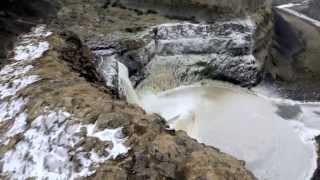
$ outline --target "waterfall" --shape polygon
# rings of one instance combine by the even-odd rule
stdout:
[[[127,102],[133,104],[140,105],[139,97],[135,91],[129,78],[129,74],[128,69],[125,65],[120,62],[118,62],[118,84],[119,94],[123,95],[126,98]]]
[[[135,91],[129,78],[129,74],[128,69],[125,65],[118,61],[117,56],[116,56],[114,51],[110,50],[97,50],[92,52],[95,54],[95,61],[97,70],[100,75],[103,79],[104,81],[106,86],[112,90],[121,97],[122,97],[126,98],[127,102],[133,104],[140,105],[139,99],[138,96]]]

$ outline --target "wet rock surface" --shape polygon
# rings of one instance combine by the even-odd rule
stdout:
[[[318,66],[319,48],[319,42],[320,36],[318,27],[300,17],[287,13],[278,9],[275,13],[275,34],[272,53],[272,60],[269,68],[271,75],[266,78],[263,82],[262,85],[274,88],[274,92],[278,92],[281,96],[292,99],[306,101],[315,101],[319,100],[319,70]],[[282,32],[287,32],[284,34],[280,33]]]

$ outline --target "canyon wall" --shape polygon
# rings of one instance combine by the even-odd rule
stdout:
[[[270,2],[263,0],[249,1],[251,0],[231,0],[227,1],[215,0],[178,0],[174,1],[168,0],[159,1],[155,0],[120,0],[120,4],[121,3],[126,6],[146,10],[152,10],[160,13],[164,15],[185,19],[204,20],[208,21],[217,19],[222,18],[233,17],[237,17],[240,15],[246,15],[256,11],[261,7],[263,7]]]
[[[225,1],[216,2],[214,1],[207,2],[203,1],[177,1],[179,4],[174,1],[155,2],[156,6],[163,7],[163,9],[169,9],[172,7],[185,10],[184,6],[190,6],[197,9],[184,12],[193,12],[188,14],[182,14],[171,16],[167,14],[161,9],[145,7],[150,5],[152,1],[115,1],[104,4],[102,3],[94,3],[82,2],[83,6],[70,0],[63,0],[64,7],[59,11],[57,20],[51,24],[55,27],[67,29],[75,32],[80,35],[81,39],[93,50],[105,50],[110,51],[124,64],[129,68],[129,74],[136,87],[146,76],[146,66],[158,52],[154,47],[156,41],[162,44],[163,40],[168,40],[173,43],[165,43],[158,55],[166,54],[166,59],[173,58],[168,56],[179,55],[205,55],[212,54],[211,50],[207,48],[194,51],[191,49],[198,49],[201,47],[208,47],[209,44],[202,40],[204,36],[211,35],[208,39],[214,39],[226,37],[223,44],[218,44],[211,41],[211,47],[218,49],[213,53],[224,54],[231,54],[232,56],[219,58],[213,64],[208,57],[206,63],[193,63],[198,66],[205,70],[197,74],[203,79],[206,78],[224,80],[245,86],[252,86],[256,84],[260,81],[265,64],[269,61],[269,54],[273,29],[273,22],[271,8],[271,0],[260,2],[258,7],[254,8],[256,2],[248,1],[243,1],[241,6],[237,0],[230,4]],[[179,29],[184,30],[189,29],[184,24],[187,20],[195,25],[189,25],[196,27],[194,34],[188,35],[183,33],[177,37],[170,36],[164,39],[157,37],[157,29],[170,24],[176,24]],[[190,17],[190,15],[197,15],[197,11],[202,12],[210,11],[211,15]],[[236,39],[229,38],[238,33],[247,35],[242,37],[242,41],[236,42],[240,36]],[[242,57],[245,55],[253,55],[253,66],[251,63],[252,58]],[[181,48],[186,50],[181,51],[173,50],[178,47],[179,42]],[[176,28],[169,28],[168,30],[175,34]],[[198,27],[198,20],[204,22]],[[231,10],[224,12],[219,12],[228,8]],[[200,41],[203,45],[196,47]],[[171,52],[165,52],[161,50],[170,50]],[[224,26],[223,21],[228,21]],[[220,22],[220,27],[215,28]],[[171,9],[170,12],[178,12]],[[173,81],[181,81],[178,78]],[[86,13],[80,13],[84,11],[84,6]],[[224,50],[231,50],[223,53]],[[232,35],[232,30],[236,31]],[[182,72],[179,76],[184,76]],[[172,47],[172,51],[168,47]]]
[[[319,61],[318,61],[320,54],[319,44],[320,38],[319,27],[308,20],[281,9],[276,9],[275,14],[275,36],[273,37],[274,43],[272,53],[272,64],[270,69],[272,75],[271,82],[268,86],[274,85],[274,88],[282,95],[293,99],[302,100],[316,100],[320,99],[319,88],[320,87],[319,80]],[[295,7],[294,12],[299,13],[299,7]]]

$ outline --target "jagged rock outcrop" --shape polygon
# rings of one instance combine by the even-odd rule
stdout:
[[[44,26],[40,26],[31,33],[22,37],[15,47],[15,55],[0,72],[0,111],[1,142],[0,147],[1,179],[24,179],[31,178],[42,179],[46,178],[71,179],[79,178],[84,179],[196,179],[253,179],[252,175],[244,168],[244,163],[222,153],[218,150],[201,144],[190,138],[183,132],[168,129],[164,120],[156,115],[148,115],[142,110],[125,102],[113,98],[110,91],[96,81],[89,81],[95,74],[93,66],[87,63],[90,57],[79,39],[69,33],[55,33],[47,32]]]

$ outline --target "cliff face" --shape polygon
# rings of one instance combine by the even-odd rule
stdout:
[[[274,85],[275,89],[281,94],[290,98],[304,101],[308,100],[313,101],[320,98],[319,91],[319,66],[318,62],[319,56],[319,47],[320,35],[318,26],[300,17],[287,12],[281,9],[276,9],[274,13],[275,17],[275,35],[273,38],[274,41],[272,51],[272,60],[269,69],[272,75],[271,81],[267,80],[269,86]],[[292,7],[293,11],[305,13],[307,6],[302,6]]]
[[[172,40],[176,46],[171,43],[162,44],[161,37],[154,37],[150,32],[151,40],[142,40],[146,43],[152,41],[156,38],[160,38],[157,42],[162,49],[148,50],[152,52],[149,56],[149,60],[145,60],[141,63],[139,59],[133,60],[141,67],[152,59],[152,55],[164,56],[162,50],[171,50],[164,54],[177,55],[195,55],[193,54],[211,55],[216,53],[221,54],[231,54],[231,57],[226,57],[216,58],[218,61],[210,61],[202,60],[192,62],[201,66],[183,70],[175,70],[165,73],[174,73],[176,77],[172,79],[171,88],[178,86],[176,82],[183,81],[181,76],[185,76],[192,77],[195,69],[200,68],[198,77],[192,79],[197,80],[207,78],[224,80],[244,86],[251,86],[256,84],[260,81],[265,65],[270,62],[270,55],[273,33],[273,18],[271,10],[271,1],[180,1],[128,1],[122,0],[119,4],[132,10],[138,10],[144,12],[157,12],[167,17],[176,18],[184,20],[192,20],[192,22],[203,21],[209,24],[198,28],[192,36],[188,35],[187,29],[193,27],[186,27],[179,30],[179,26],[175,27],[180,31],[186,34],[176,37],[171,36]],[[239,39],[233,38],[233,40],[229,39],[229,44],[207,42],[203,37],[210,33],[212,37],[220,38],[219,36],[228,38],[228,31],[238,31],[238,37],[242,36],[241,33],[247,33],[247,36],[243,35],[244,41],[240,42]],[[226,22],[222,27],[218,27],[215,22],[233,20],[237,17],[235,21],[230,23],[230,28]],[[135,49],[131,50],[127,49],[131,57],[139,57],[139,50]],[[190,65],[191,61],[185,64],[177,62],[167,66],[173,66],[180,63],[180,66]],[[194,42],[192,44],[192,37],[196,41],[203,41],[205,45]],[[211,51],[205,46],[210,46],[215,48],[216,52]],[[177,43],[178,39],[181,41],[189,40],[189,44],[185,43]],[[173,50],[179,45],[185,51]],[[253,55],[254,59],[249,60],[247,55]],[[192,51],[202,46],[202,51]],[[141,81],[141,77],[134,77],[134,79]],[[215,28],[222,33],[215,33]],[[219,49],[225,49],[225,52],[220,52]],[[239,21],[247,21],[248,25]],[[166,33],[170,34],[170,29],[168,28]],[[150,72],[142,72],[142,74],[150,74]],[[191,83],[191,78],[185,83]],[[167,56],[167,59],[176,59]],[[182,72],[177,75],[176,71]],[[170,41],[170,37],[165,39]],[[146,48],[138,47],[142,50]],[[175,31],[173,27],[171,31]],[[210,32],[202,32],[203,30]],[[195,59],[198,57],[191,57]]]
[[[262,0],[251,1],[245,0],[231,0],[227,1],[215,0],[180,0],[174,1],[166,0],[162,1],[150,0],[119,0],[124,5],[132,8],[136,8],[144,10],[152,10],[160,13],[164,15],[185,19],[202,20],[210,21],[221,18],[236,17],[240,15],[246,15],[254,12],[261,7],[265,7],[269,2]]]
[[[76,32],[92,50],[105,50],[112,51],[113,55],[117,55],[118,60],[127,65],[131,77],[137,85],[148,76],[147,67],[146,66],[158,52],[157,48],[153,48],[158,37],[161,45],[162,50],[167,50],[171,47],[173,51],[164,53],[166,57],[178,55],[200,55],[225,54],[229,56],[225,57],[217,57],[217,61],[203,60],[193,61],[196,66],[200,65],[201,72],[194,72],[201,78],[221,79],[245,86],[251,86],[257,84],[261,78],[262,71],[268,58],[273,28],[270,1],[212,1],[159,1],[155,2],[151,1],[117,1],[105,3],[101,3],[101,1],[81,1],[81,3],[75,2],[71,0],[61,0],[62,7],[58,13],[58,18],[52,23],[52,27],[63,28]],[[184,20],[192,20],[193,25],[190,26],[198,27],[192,35],[179,35],[177,38],[170,34],[168,38],[162,39],[156,35],[155,27],[162,29],[161,27],[172,23],[178,25],[168,30],[168,33],[175,34],[176,29],[183,25]],[[203,41],[203,45],[196,47],[198,42],[206,36],[210,34],[214,36],[220,37],[220,43],[215,40],[210,42]],[[164,8],[170,12],[180,12],[170,8],[172,7],[181,9],[185,12],[190,12],[197,17],[190,17],[189,14],[165,15]],[[209,43],[212,47],[217,46],[218,51],[214,52],[207,48],[204,48],[200,51],[193,51],[192,49],[209,46]],[[186,73],[187,69],[181,70],[173,79],[177,82],[181,81],[181,76]],[[205,20],[202,27],[197,25],[197,20]],[[238,39],[232,40],[231,35],[241,34]],[[164,40],[168,40],[173,43],[162,44]],[[187,11],[185,7],[191,7],[196,9]],[[246,55],[255,56],[254,61]],[[178,42],[180,47],[185,50],[177,50]],[[180,63],[177,56],[174,58],[177,63]],[[205,14],[197,16],[198,11]],[[229,21],[224,26],[222,21]],[[152,4],[154,8],[146,7]],[[225,48],[229,52],[222,52]],[[226,40],[221,41],[225,35]],[[235,34],[229,33],[235,30]],[[190,27],[185,26],[182,30]],[[180,41],[175,41],[178,37]],[[159,52],[161,56],[164,52]],[[212,13],[207,15],[206,12]],[[217,31],[212,27],[216,27]],[[200,78],[192,78],[196,80]]]

